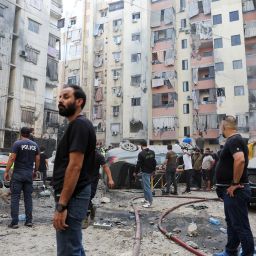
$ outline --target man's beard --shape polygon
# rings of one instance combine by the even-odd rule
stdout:
[[[58,106],[59,110],[59,114],[62,116],[67,117],[69,117],[75,114],[76,110],[75,102],[70,104],[66,107],[64,106],[59,104]]]

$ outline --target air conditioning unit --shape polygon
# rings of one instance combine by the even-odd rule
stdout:
[[[118,132],[117,131],[113,131],[112,134],[112,136],[117,136],[118,134]]]
[[[192,100],[191,96],[187,96],[187,100],[190,101],[188,100]]]
[[[26,58],[27,56],[27,52],[25,50],[21,50],[20,53],[20,57]]]
[[[113,80],[118,80],[119,76],[115,75],[113,76]]]

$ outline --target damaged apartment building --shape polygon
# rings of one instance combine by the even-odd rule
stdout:
[[[92,121],[97,133],[98,142],[108,145],[118,145],[120,141],[127,139],[136,143],[145,138],[152,144],[167,144],[189,135],[195,138],[202,132],[207,144],[218,147],[219,139],[219,124],[225,115],[233,115],[237,117],[239,131],[247,139],[256,136],[256,68],[255,64],[256,48],[256,18],[255,1],[251,0],[131,0],[127,1],[107,0],[97,0],[93,1],[77,0],[76,5],[80,4],[83,15],[74,13],[69,15],[65,34],[79,28],[71,25],[72,20],[81,18],[80,26],[81,32],[79,53],[80,59],[78,70],[80,80],[74,80],[74,70],[68,65],[64,66],[69,73],[65,75],[63,81],[74,81],[84,87],[89,97],[86,112],[88,116]],[[63,45],[67,52],[72,52],[71,45],[78,44],[75,39],[70,46]]]
[[[62,9],[62,0],[0,0],[0,106],[0,149],[9,149],[17,138],[20,128],[24,126],[30,127],[33,131],[34,138],[41,140],[52,140],[54,148],[56,139],[58,126],[58,115],[56,102],[58,81],[58,62],[60,55],[60,31],[58,27],[58,21],[61,17]]]

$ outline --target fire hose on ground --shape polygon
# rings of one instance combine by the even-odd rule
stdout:
[[[190,246],[183,241],[177,237],[173,235],[170,235],[167,230],[163,227],[162,226],[162,222],[165,217],[170,213],[182,206],[191,204],[209,201],[220,201],[220,199],[216,198],[193,197],[184,196],[155,196],[153,197],[168,198],[177,198],[190,199],[194,199],[193,201],[189,201],[189,202],[179,204],[165,211],[161,216],[158,223],[158,228],[166,237],[182,247],[195,255],[200,256],[206,256],[204,253]],[[135,217],[136,223],[136,227],[135,242],[133,248],[133,256],[139,256],[140,252],[141,234],[141,225],[140,220],[139,213],[138,209],[134,206],[133,202],[138,199],[142,199],[144,197],[136,197],[132,199],[132,206],[134,210]]]

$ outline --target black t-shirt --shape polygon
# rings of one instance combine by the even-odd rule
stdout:
[[[74,193],[74,195],[76,194],[88,184],[91,182],[91,178],[94,171],[95,157],[96,137],[94,129],[92,123],[87,119],[83,116],[78,116],[74,121],[70,122],[65,132],[58,145],[54,164],[53,177],[53,186],[56,194],[60,193],[63,187],[65,172],[69,162],[69,153],[74,152],[80,152],[84,154],[84,158],[82,168],[80,174]]]
[[[240,180],[241,183],[247,183],[248,181],[247,169],[248,161],[248,149],[241,135],[237,134],[228,138],[224,146],[224,147],[220,153],[220,157],[216,167],[216,179],[218,184],[231,184],[233,180],[233,169],[234,163],[233,154],[237,153],[238,152],[243,152],[244,154],[245,161],[244,170]]]
[[[149,173],[149,174],[155,171],[156,165],[155,153],[154,151],[147,148],[145,148],[139,153],[136,168],[137,172],[139,170],[141,170],[142,172]]]
[[[41,152],[43,153],[40,153],[40,160],[39,171],[43,171],[47,170],[46,161],[48,158],[45,153]]]
[[[96,150],[95,153],[95,167],[93,175],[94,177],[99,176],[99,172],[100,166],[105,165],[106,163],[104,156],[101,154]]]

